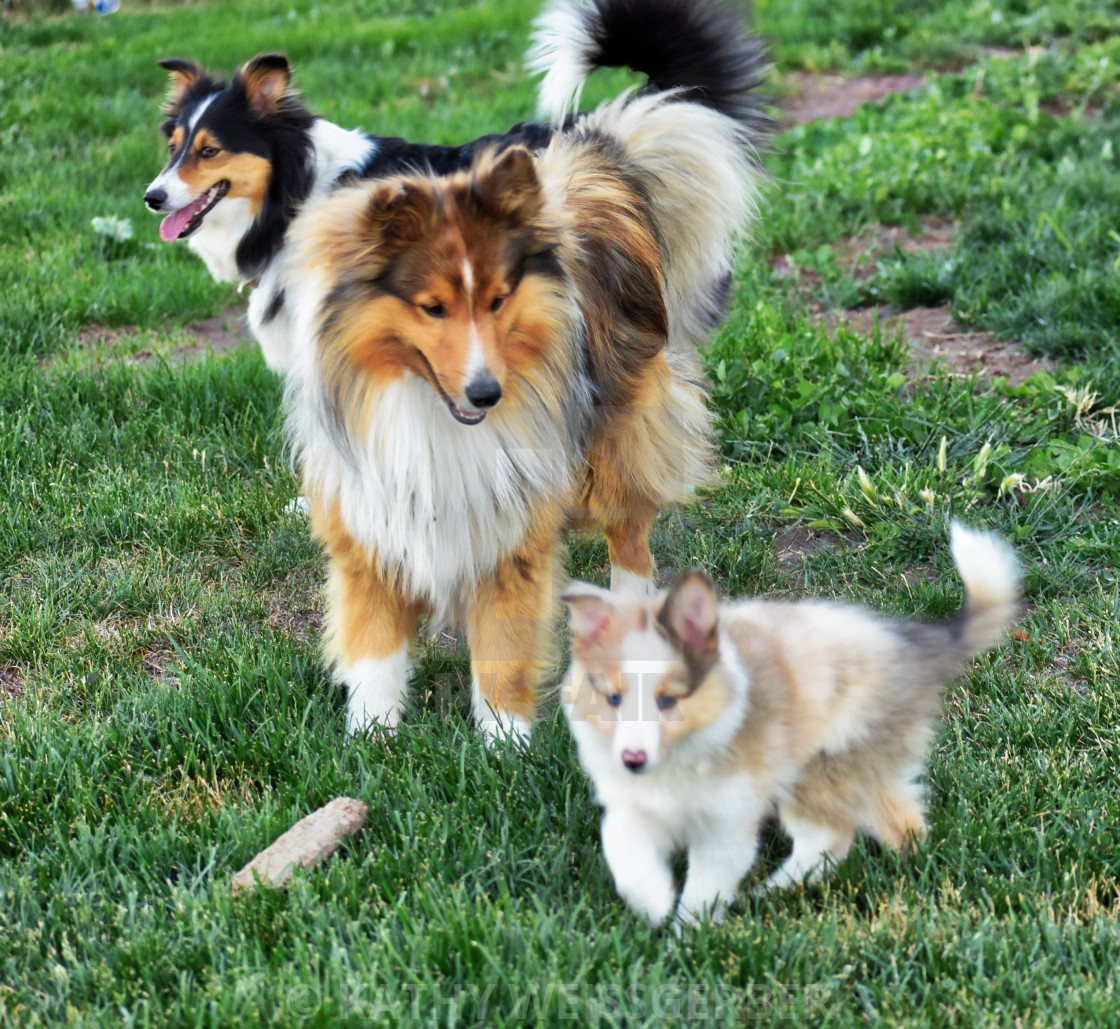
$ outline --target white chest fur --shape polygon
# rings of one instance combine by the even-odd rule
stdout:
[[[477,426],[459,425],[427,382],[408,374],[380,391],[364,444],[346,453],[339,451],[318,408],[318,389],[303,388],[297,441],[309,485],[325,498],[338,497],[345,526],[352,537],[376,553],[382,564],[400,571],[412,595],[427,600],[440,620],[454,615],[453,605],[523,539],[534,506],[545,496],[565,496],[571,474],[560,427],[543,408],[511,420],[499,407]],[[508,425],[515,420],[516,434]]]

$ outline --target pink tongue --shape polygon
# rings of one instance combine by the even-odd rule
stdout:
[[[196,214],[205,207],[208,201],[208,194],[204,194],[187,206],[169,215],[161,222],[159,230],[161,239],[167,242],[176,240],[185,227]]]

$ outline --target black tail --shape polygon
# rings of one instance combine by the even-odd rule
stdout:
[[[648,90],[683,89],[686,98],[707,105],[739,123],[756,146],[769,130],[770,122],[757,91],[764,78],[768,62],[762,43],[747,33],[737,12],[724,0],[592,0],[587,6],[574,0],[560,0],[537,19],[529,67],[545,76],[540,89],[541,111],[557,120],[576,104],[585,79],[597,68],[623,66],[649,76]]]

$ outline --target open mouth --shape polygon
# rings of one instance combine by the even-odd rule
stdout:
[[[159,231],[162,240],[169,242],[189,237],[200,227],[206,215],[228,192],[231,183],[227,180],[222,180],[213,186],[195,200],[186,206],[170,214],[161,222]]]
[[[487,412],[482,410],[468,412],[464,411],[455,405],[445,394],[444,398],[453,417],[462,424],[467,425],[477,425],[485,419]]]
[[[440,383],[438,377],[427,358],[421,351],[416,352],[427,368],[429,375],[429,382],[444,401],[453,417],[460,423],[466,425],[477,425],[485,419],[487,411],[483,410],[464,411],[455,404]]]

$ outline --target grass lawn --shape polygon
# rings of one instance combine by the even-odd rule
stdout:
[[[638,922],[617,900],[598,844],[598,819],[561,715],[550,707],[525,756],[486,750],[468,723],[469,659],[453,640],[421,649],[412,715],[394,739],[343,743],[344,701],[317,659],[322,561],[301,518],[285,510],[298,488],[282,456],[279,383],[251,344],[199,353],[197,321],[236,317],[237,294],[214,284],[186,247],[161,245],[139,198],[163,162],[157,111],[165,83],[157,58],[184,55],[226,72],[258,51],[286,50],[310,108],[344,125],[436,141],[459,141],[531,115],[534,87],[519,64],[538,0],[347,0],[139,6],[108,17],[10,18],[0,34],[0,1025],[652,1025],[1115,1026],[1120,1023],[1120,671],[1117,654],[1120,535],[1120,5],[1095,0],[754,0],[755,23],[771,37],[778,99],[859,76],[911,75],[910,88],[836,120],[780,124],[763,219],[741,254],[732,312],[707,353],[725,462],[719,483],[693,506],[664,514],[653,543],[663,576],[699,563],[731,594],[825,595],[934,619],[954,610],[962,597],[945,546],[949,517],[996,529],[1016,544],[1026,570],[1027,604],[1012,639],[953,682],[929,765],[931,836],[908,864],[861,843],[826,885],[743,899],[728,920],[679,942]],[[369,825],[332,861],[283,892],[231,899],[229,876],[297,819],[339,794],[368,803]],[[893,313],[935,307],[948,327],[923,339],[1013,355],[971,376],[918,362]],[[570,572],[605,582],[605,544],[573,540]],[[104,216],[131,219],[132,238],[113,241],[90,225]],[[584,96],[592,103],[629,81],[623,73],[599,76]],[[777,831],[766,838],[765,871],[786,846]],[[859,306],[882,314],[858,324],[844,312]]]

